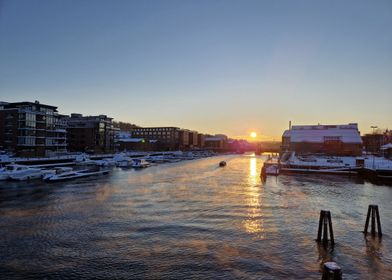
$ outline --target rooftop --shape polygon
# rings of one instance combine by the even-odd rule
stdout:
[[[300,142],[323,143],[325,138],[338,139],[345,143],[355,143],[362,144],[362,140],[356,123],[352,123],[345,125],[302,125],[294,126],[290,129],[284,132],[283,137],[290,137],[290,142]]]

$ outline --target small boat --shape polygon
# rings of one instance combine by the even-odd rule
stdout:
[[[114,161],[116,166],[119,167],[129,167],[131,166],[133,162],[131,158],[125,154],[123,153],[118,153],[120,154],[116,154],[113,158],[113,162]]]
[[[14,180],[22,181],[24,180],[39,179],[41,178],[43,174],[43,170],[39,168],[36,168],[28,166],[15,164],[11,164],[6,166],[6,173],[9,177],[7,178]]]
[[[96,171],[88,170],[90,169],[82,170],[74,170],[70,170],[67,168],[60,168],[62,169],[58,169],[56,173],[52,174],[46,174],[43,179],[50,182],[55,181],[62,181],[79,178],[87,177],[95,175],[105,174],[109,174],[111,172],[108,170]]]
[[[90,159],[90,158],[87,154],[83,153],[78,155],[77,155],[74,162],[77,165],[96,165],[96,161]]]
[[[133,160],[130,158],[126,158],[128,159],[124,159],[116,161],[116,166],[119,167],[131,167],[133,163]]]
[[[68,173],[74,172],[73,168],[71,167],[55,167],[54,169],[48,170],[42,175],[42,179],[45,180],[46,180],[51,177],[55,175],[65,174]]]
[[[133,159],[132,161],[132,165],[130,165],[134,168],[144,168],[150,166],[150,163],[144,159]]]
[[[95,165],[100,166],[106,167],[108,166],[112,166],[116,165],[116,161],[115,161],[112,159],[102,159],[100,160],[95,160]]]
[[[219,161],[219,166],[222,167],[226,166],[227,163],[225,161],[221,161],[220,163]]]

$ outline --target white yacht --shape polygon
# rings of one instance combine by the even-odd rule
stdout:
[[[78,155],[77,155],[74,162],[75,162],[76,165],[96,165],[96,161],[90,159],[90,158],[87,154],[83,153],[82,153]]]
[[[12,164],[6,166],[6,174],[8,174],[9,178],[10,179],[22,181],[23,180],[37,179],[41,178],[44,173],[42,169],[23,165]]]
[[[132,159],[125,154],[123,153],[118,153],[120,154],[116,154],[113,158],[113,162],[114,161],[116,166],[119,167],[130,167],[132,164]]]
[[[114,166],[116,165],[116,161],[112,159],[106,158],[105,159],[97,160],[94,161],[97,166],[104,166],[102,167]]]
[[[79,178],[92,176],[95,175],[105,174],[109,174],[110,172],[109,170],[93,171],[88,169],[84,170],[74,170],[71,168],[66,168],[62,167],[64,168],[59,168],[56,173],[48,174],[47,174],[42,178],[46,181],[61,181]]]
[[[47,180],[55,175],[60,175],[70,174],[75,172],[72,167],[55,167],[55,168],[49,171],[44,174],[43,174],[42,178],[43,180]]]
[[[132,165],[130,165],[134,168],[144,168],[150,166],[150,163],[144,159],[139,159],[137,158],[132,160]]]

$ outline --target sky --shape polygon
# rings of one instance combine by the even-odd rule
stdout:
[[[223,133],[235,138],[247,137],[252,130],[258,133],[258,140],[279,140],[291,119],[293,125],[308,124],[333,124],[358,123],[361,133],[371,132],[370,126],[392,129],[392,1],[372,1],[256,0],[221,1],[213,0],[181,1],[164,0],[116,1],[36,0],[0,0],[0,100],[9,102],[38,100],[42,103],[58,106],[59,113],[69,114],[75,112],[87,115],[105,114],[119,121],[131,122],[143,126],[176,126],[206,133]]]

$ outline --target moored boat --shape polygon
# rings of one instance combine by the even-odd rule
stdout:
[[[109,174],[111,172],[108,170],[103,170],[93,171],[88,169],[84,170],[68,170],[64,169],[60,170],[59,168],[59,172],[54,174],[47,174],[43,179],[50,182],[55,181],[62,181],[79,178],[87,177],[97,175],[105,174]]]
[[[130,165],[134,168],[144,168],[150,166],[150,164],[147,160],[143,159],[139,159],[137,158],[132,160],[132,165]]]
[[[40,179],[44,173],[42,169],[23,165],[12,164],[7,166],[6,167],[6,174],[8,174],[9,178],[9,179],[21,181],[26,180],[36,179]]]
[[[106,167],[109,166],[114,166],[116,165],[116,161],[112,159],[104,158],[106,159],[97,160],[93,161],[95,162],[95,165],[100,166]]]

